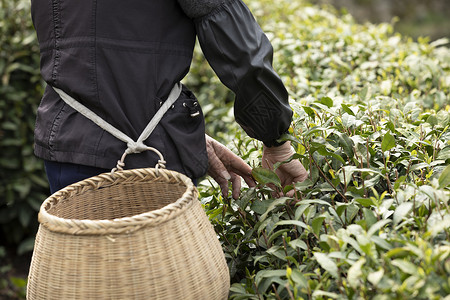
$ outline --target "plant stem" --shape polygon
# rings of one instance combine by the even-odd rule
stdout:
[[[252,276],[251,280],[253,285],[255,289],[255,292],[258,298],[258,299],[262,300],[262,299],[259,293],[258,289],[256,285],[256,283],[253,278]]]
[[[276,298],[279,300],[281,300],[281,299],[278,293],[274,284],[272,282],[272,287],[275,293]]]
[[[311,159],[315,166],[319,171],[322,176],[332,187],[345,201],[346,202],[348,202],[347,198],[338,190],[326,176],[321,169],[320,169],[315,160],[311,154],[309,154],[310,159]],[[334,200],[332,200],[332,204],[334,208],[334,204],[335,206]]]
[[[283,246],[286,257],[288,256],[287,249],[287,247],[284,235],[282,237],[283,242]],[[290,268],[291,266],[291,264],[289,260],[287,260],[287,263]]]
[[[292,293],[289,288],[289,284],[287,282],[286,286],[285,286],[290,298],[290,299],[295,300],[295,298],[293,294]]]

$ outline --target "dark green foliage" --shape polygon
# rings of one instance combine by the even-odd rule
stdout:
[[[28,1],[11,1],[1,0],[0,5],[0,80],[0,149],[1,153],[0,162],[0,240],[7,246],[18,246],[18,252],[23,253],[32,249],[35,231],[37,227],[37,212],[42,202],[48,194],[48,189],[42,162],[33,155],[33,133],[37,106],[43,91],[39,70],[39,51],[34,30],[31,21]]]
[[[256,189],[246,189],[239,200],[222,199],[218,188],[206,181],[201,183],[202,200],[225,251],[232,278],[231,299],[442,299],[450,293],[450,178],[450,132],[450,95],[450,50],[443,46],[449,42],[443,39],[430,44],[425,38],[416,43],[392,32],[390,25],[357,25],[349,15],[339,16],[332,10],[319,9],[302,1],[274,1],[251,2],[251,8],[271,39],[275,49],[275,65],[289,89],[294,116],[293,126],[284,138],[291,141],[297,151],[294,159],[300,159],[310,172],[310,179],[294,186],[296,197],[274,199],[268,186],[279,182],[274,173],[255,168],[253,173],[260,183]],[[254,167],[259,166],[261,145],[242,135],[239,129],[229,127],[227,144]],[[221,118],[216,114],[210,118],[216,124]],[[219,94],[209,100],[221,102]]]

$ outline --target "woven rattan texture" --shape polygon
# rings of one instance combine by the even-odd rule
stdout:
[[[28,282],[27,299],[226,299],[229,291],[229,274],[222,249],[214,231],[197,198],[197,191],[188,178],[178,173],[162,170],[157,177],[153,168],[118,172],[113,175],[105,174],[71,186],[53,195],[43,203],[40,214],[40,225],[36,240]]]

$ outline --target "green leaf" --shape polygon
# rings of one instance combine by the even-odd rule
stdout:
[[[250,188],[241,194],[241,197],[237,200],[235,202],[243,211],[247,208],[248,204],[255,198],[255,189]]]
[[[405,183],[405,181],[407,177],[405,174],[404,176],[401,176],[395,181],[394,188],[396,191],[404,181]]]
[[[440,151],[439,152],[438,157],[437,155],[437,159],[445,160],[450,159],[450,147],[446,146],[448,147],[446,147]]]
[[[372,200],[367,198],[356,198],[355,201],[359,203],[363,206],[365,207],[369,207],[374,204]]]
[[[251,206],[251,210],[252,210],[256,213],[260,215],[264,214],[267,210],[271,203],[271,201],[267,201],[255,200]]]
[[[353,150],[353,143],[352,141],[347,134],[343,133],[338,133],[340,144],[343,148],[344,151],[349,158],[353,158],[354,153]]]
[[[391,250],[392,248],[391,244],[388,243],[385,238],[383,238],[379,236],[374,235],[370,237],[370,238],[375,244],[385,250]]]
[[[316,126],[306,131],[304,135],[307,136],[313,135],[315,133],[322,132],[327,130],[327,128],[323,127]]]
[[[21,242],[17,250],[17,253],[20,255],[30,252],[33,250],[35,241],[34,237],[30,237]]]
[[[310,118],[314,120],[315,118],[315,114],[316,116],[315,110],[312,109],[312,108],[305,106],[303,106],[304,111],[307,113]]]
[[[325,147],[325,145],[320,146],[322,147],[317,148],[317,152],[322,155],[326,157],[327,156],[331,156],[342,162],[344,164],[345,162],[343,158],[339,155],[335,153],[328,151]]]
[[[342,214],[347,208],[349,204],[347,203],[337,203],[337,208],[335,209],[338,216],[341,216]]]
[[[307,244],[302,240],[301,239],[297,239],[293,240],[288,243],[291,248],[295,249],[299,248],[303,250],[307,250],[308,248]]]
[[[438,120],[436,116],[437,115],[431,115],[427,118],[426,122],[430,124],[433,127],[437,125],[438,124]]]
[[[390,120],[386,125],[391,132],[395,132],[395,127],[394,125]]]
[[[262,279],[266,278],[275,277],[286,277],[286,270],[284,269],[282,270],[262,270],[257,273],[255,277],[255,280],[258,285],[260,283]]]
[[[389,132],[386,132],[383,138],[381,146],[383,152],[387,151],[391,149],[396,146],[395,139]]]
[[[286,273],[290,275],[288,276],[295,284],[295,285],[300,287],[301,288],[307,289],[308,287],[308,283],[306,278],[298,269],[294,268],[295,269],[288,268],[286,272]]]
[[[351,110],[349,106],[345,104],[341,104],[342,109],[347,113],[350,115],[355,116],[354,112]]]
[[[313,219],[311,225],[312,228],[314,233],[318,236],[320,235],[320,230],[322,227],[323,221],[325,218],[324,216],[320,216]]]
[[[383,220],[381,220],[376,223],[370,227],[370,228],[367,233],[368,236],[370,236],[374,234],[382,228],[387,224],[391,222],[391,220],[387,219]]]
[[[27,280],[23,278],[15,277],[10,277],[11,282],[14,286],[18,288],[22,288],[26,287],[27,283]]]
[[[377,185],[379,183],[381,175],[378,174],[372,178],[368,180],[365,180],[364,183],[366,188],[372,187]]]
[[[270,184],[274,184],[276,186],[281,188],[281,182],[279,178],[275,172],[271,170],[266,168],[258,167],[259,168],[254,168],[252,171],[252,176],[260,183],[264,185]]]
[[[394,248],[385,253],[386,258],[398,257],[400,258],[407,257],[413,254],[411,250],[404,247],[399,247],[401,248]]]
[[[443,127],[447,126],[450,122],[450,113],[444,110],[440,110],[437,114],[436,116],[437,118],[437,123]]]
[[[320,103],[324,104],[325,105],[329,108],[333,106],[333,100],[329,97],[323,97],[320,99]]]
[[[382,268],[378,270],[379,271],[369,273],[367,277],[368,281],[374,285],[375,286],[377,286],[379,282],[380,282],[384,275],[384,270]]]
[[[283,229],[279,230],[275,232],[269,236],[268,243],[269,245],[272,244],[273,241],[278,237],[284,234],[285,233],[289,232],[292,230],[290,229]]]
[[[363,208],[363,210],[364,218],[366,222],[367,228],[369,228],[374,224],[377,222],[377,218],[375,212],[369,209],[365,208]]]
[[[447,229],[450,229],[450,219],[449,215],[445,215],[445,218],[435,224],[429,228],[428,232],[426,232],[430,234],[430,236],[434,237],[438,234],[443,232]]]
[[[331,204],[323,200],[317,199],[305,199],[300,202],[303,206],[304,203],[304,205],[309,204],[315,204],[320,205],[331,206]]]
[[[280,198],[275,200],[271,202],[267,209],[264,213],[260,218],[261,223],[267,216],[276,206],[280,205],[284,205],[287,200],[291,200],[290,198],[286,197],[282,197]]]
[[[305,229],[309,227],[304,223],[304,222],[296,220],[284,220],[276,223],[275,226],[284,225],[293,225],[301,227]]]
[[[335,278],[338,278],[338,268],[335,262],[331,259],[325,254],[320,252],[314,252],[314,256],[321,267],[329,273]]]
[[[403,218],[404,217],[411,211],[413,207],[413,203],[411,202],[403,202],[395,209],[393,219],[394,224],[398,224]]]
[[[438,182],[439,182],[439,186],[440,188],[444,188],[450,185],[450,165],[448,165],[443,171],[439,177]]]
[[[371,85],[367,85],[360,91],[359,95],[362,101],[365,101],[370,99],[372,95],[372,90],[370,86]]]
[[[417,274],[417,266],[414,264],[408,261],[401,259],[396,259],[392,261],[391,260],[391,264],[397,267],[402,271],[405,273],[413,275],[413,274]]]
[[[361,258],[349,268],[347,276],[348,281],[351,287],[355,288],[356,289],[360,284],[360,280],[362,276],[362,267],[366,261],[364,258]]]
[[[321,290],[315,290],[312,295],[312,299],[340,299],[341,297],[341,296],[335,293]]]
[[[33,210],[26,208],[27,209],[23,208],[19,211],[19,220],[21,224],[24,228],[26,228],[30,222],[33,215]]]

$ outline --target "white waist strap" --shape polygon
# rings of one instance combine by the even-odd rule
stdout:
[[[123,162],[127,154],[134,153],[139,153],[147,150],[151,150],[157,153],[160,157],[159,166],[163,168],[165,162],[160,152],[154,148],[146,146],[143,141],[147,139],[153,131],[166,112],[180,96],[182,88],[180,83],[176,83],[172,89],[167,99],[153,117],[150,121],[137,140],[138,141],[134,141],[124,133],[107,122],[88,108],[60,89],[53,87],[53,88],[66,103],[84,116],[92,121],[100,127],[119,139],[127,143],[127,148],[122,156],[121,160],[118,163],[116,168],[120,170],[123,168],[124,164]]]

